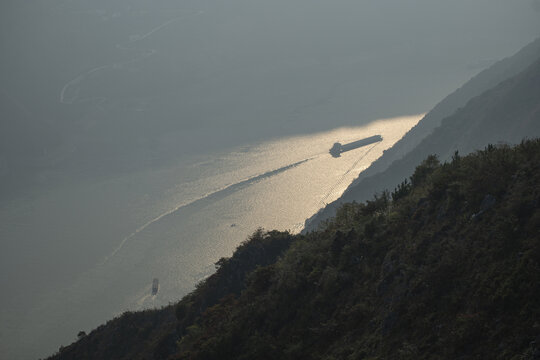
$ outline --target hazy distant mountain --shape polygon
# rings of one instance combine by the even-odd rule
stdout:
[[[538,59],[540,59],[540,39],[537,39],[513,56],[498,62],[476,76],[437,105],[412,129],[403,138],[387,151],[354,181],[341,198],[330,204],[313,217],[307,221],[307,231],[315,229],[319,222],[334,215],[337,208],[345,202],[366,200],[372,197],[374,193],[393,188],[407,177],[418,163],[429,154],[436,154],[444,161],[456,150],[464,154],[483,147],[490,142],[494,143],[501,142],[516,143],[527,137],[540,136],[540,115],[538,111],[538,100],[540,96],[540,80],[538,76]]]

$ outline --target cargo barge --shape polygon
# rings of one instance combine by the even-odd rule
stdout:
[[[362,147],[368,145],[378,142],[382,141],[383,139],[381,135],[375,135],[370,137],[366,138],[350,143],[343,145],[340,143],[335,143],[329,151],[329,152],[334,158],[340,157],[341,153]]]

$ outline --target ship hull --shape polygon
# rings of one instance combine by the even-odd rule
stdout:
[[[375,135],[370,137],[366,138],[350,143],[343,145],[339,143],[335,143],[329,152],[333,157],[340,157],[341,153],[342,153],[359,148],[365,146],[378,142],[382,141],[383,139],[381,135]]]

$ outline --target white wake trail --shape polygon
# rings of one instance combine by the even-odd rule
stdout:
[[[316,155],[316,156],[309,158],[269,171],[253,176],[244,179],[235,183],[226,185],[218,189],[186,203],[183,203],[163,213],[142,225],[129,235],[123,238],[119,245],[105,258],[101,264],[104,264],[116,255],[125,245],[128,241],[151,225],[159,221],[165,217],[174,213],[181,209],[205,200],[220,196],[224,196],[243,188],[263,179],[271,177],[319,157],[321,155]]]
[[[136,235],[141,232],[149,226],[165,217],[166,216],[171,214],[183,207],[187,206],[196,201],[203,199],[213,193],[209,193],[199,198],[187,203],[179,205],[176,207],[154,218],[138,228],[133,232],[127,236],[123,238],[117,248],[112,252],[104,259],[103,263],[106,263],[109,259],[113,257],[122,249],[126,242]]]

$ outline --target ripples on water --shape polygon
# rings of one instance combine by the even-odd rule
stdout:
[[[1,237],[12,238],[9,258],[2,259],[3,274],[1,286],[11,294],[10,300],[5,298],[0,320],[8,331],[2,337],[2,347],[50,349],[51,354],[61,344],[69,344],[80,329],[88,331],[122,311],[161,306],[176,301],[192,289],[195,284],[213,271],[215,262],[221,257],[231,255],[237,245],[259,227],[298,232],[306,219],[326,204],[336,199],[359,173],[419,121],[419,115],[375,121],[364,127],[344,128],[322,133],[280,139],[262,143],[247,145],[213,154],[199,155],[175,166],[164,169],[59,189],[35,199],[22,201],[0,209],[2,220]],[[328,154],[328,150],[336,140],[343,143],[374,135],[381,134],[384,141],[345,153],[337,160]],[[160,279],[160,290],[156,297],[149,296],[153,277]],[[32,251],[27,248],[38,239]]]

